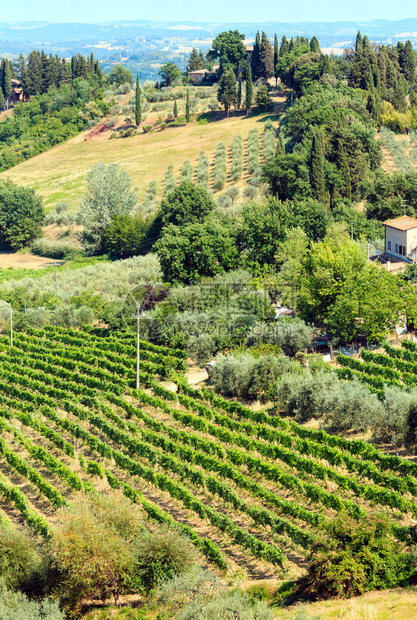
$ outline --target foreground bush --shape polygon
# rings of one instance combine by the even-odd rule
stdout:
[[[328,523],[325,532],[319,535],[312,547],[308,565],[308,580],[310,593],[322,599],[334,597],[352,597],[373,590],[394,588],[407,583],[410,577],[416,570],[409,555],[402,553],[398,541],[392,536],[390,524],[384,517],[369,516],[358,522],[345,515],[340,515]]]
[[[19,592],[14,592],[7,590],[4,582],[0,581],[0,616],[1,620],[65,620],[65,617],[59,608],[59,604],[46,599],[41,602],[29,601],[25,595]]]
[[[38,572],[41,566],[41,557],[36,547],[35,541],[30,535],[15,528],[0,524],[0,577],[3,581],[4,586],[11,589],[24,589],[30,587],[30,583],[35,581]],[[0,613],[0,618],[4,617]]]
[[[76,614],[83,600],[88,599],[105,601],[112,597],[118,605],[120,595],[132,589],[137,589],[141,586],[136,577],[136,561],[135,544],[144,529],[141,523],[141,513],[132,503],[121,495],[115,493],[108,496],[99,496],[88,498],[79,498],[71,505],[57,511],[58,522],[54,529],[48,548],[50,562],[48,583],[67,609]]]
[[[175,530],[164,527],[154,532],[145,532],[138,542],[136,550],[137,564],[137,570],[142,580],[144,588],[148,592],[164,579],[169,579],[186,572],[196,565],[199,558],[197,551],[189,539],[181,535]]]
[[[272,620],[274,615],[264,602],[258,601],[239,591],[233,591],[229,588],[217,577],[207,570],[196,567],[194,569],[169,581],[161,583],[153,595],[151,601],[151,607],[166,610],[167,618],[182,620],[224,620],[228,619],[251,620]]]

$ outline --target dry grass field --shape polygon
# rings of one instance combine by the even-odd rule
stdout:
[[[46,208],[54,206],[59,201],[66,201],[73,210],[77,210],[86,187],[86,174],[97,162],[118,163],[128,172],[139,193],[139,201],[143,197],[150,180],[157,180],[159,194],[162,193],[164,174],[169,164],[174,165],[174,175],[178,176],[185,159],[189,159],[194,167],[197,165],[200,151],[204,150],[212,163],[215,149],[218,142],[223,141],[230,148],[234,135],[239,133],[245,141],[250,130],[255,127],[261,135],[265,121],[269,118],[276,124],[284,105],[284,97],[276,97],[275,108],[273,115],[251,115],[247,117],[244,113],[233,115],[228,119],[219,114],[220,119],[203,125],[194,122],[180,127],[169,127],[162,131],[158,129],[150,133],[141,133],[132,137],[114,140],[109,139],[112,132],[109,130],[87,141],[85,139],[86,132],[1,174],[0,178],[8,178],[19,184],[32,187],[43,197]],[[246,181],[243,177],[241,185]]]

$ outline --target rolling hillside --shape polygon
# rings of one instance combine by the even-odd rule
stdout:
[[[284,105],[284,97],[276,98],[276,108],[273,115],[251,115],[247,118],[244,113],[203,125],[193,122],[187,125],[116,140],[109,140],[111,131],[99,135],[88,142],[84,140],[86,132],[1,174],[0,178],[8,178],[17,183],[33,187],[44,199],[46,208],[53,206],[60,201],[66,201],[72,209],[77,210],[86,187],[86,173],[98,162],[110,163],[117,162],[128,172],[142,199],[148,184],[153,179],[157,181],[160,194],[162,188],[164,173],[171,163],[174,167],[174,175],[178,175],[184,161],[187,157],[195,167],[197,163],[200,151],[204,150],[209,157],[211,164],[217,142],[224,141],[228,149],[235,134],[240,134],[245,141],[251,128],[257,128],[260,134],[263,130],[264,123],[269,117],[275,124]]]

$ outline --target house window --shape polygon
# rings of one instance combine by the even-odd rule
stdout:
[[[391,251],[391,241],[388,241],[388,251]]]
[[[398,245],[399,244],[395,243],[395,253],[399,254],[398,253]]]

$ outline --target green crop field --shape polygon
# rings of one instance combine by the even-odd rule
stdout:
[[[282,575],[285,568],[302,570],[305,556],[327,519],[342,511],[356,519],[370,512],[384,512],[392,522],[392,531],[399,540],[409,540],[408,526],[417,516],[417,464],[382,452],[365,442],[330,435],[269,414],[217,396],[210,389],[192,390],[182,374],[185,368],[184,353],[142,342],[141,390],[135,390],[135,339],[133,334],[109,335],[106,330],[78,331],[50,326],[24,334],[16,332],[12,351],[7,336],[0,337],[0,497],[0,518],[28,522],[46,536],[54,519],[54,510],[79,493],[88,493],[95,489],[118,488],[132,501],[141,505],[152,521],[176,523],[205,555],[208,562],[223,571],[234,571],[239,567],[255,577]],[[177,383],[177,392],[170,391],[160,383],[170,377]]]

